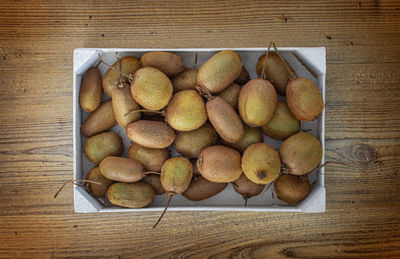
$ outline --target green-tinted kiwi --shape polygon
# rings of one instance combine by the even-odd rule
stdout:
[[[158,69],[169,77],[176,77],[184,71],[185,67],[183,58],[179,55],[174,53],[162,51],[152,51],[144,54],[141,59],[141,65],[144,67],[153,67]]]
[[[208,180],[201,176],[198,176],[193,178],[191,183],[187,190],[182,194],[188,199],[192,201],[198,201],[206,199],[211,197],[219,193],[224,190],[227,185],[227,183],[216,183],[208,181]]]
[[[305,132],[300,132],[286,139],[280,147],[279,152],[281,159],[287,168],[289,173],[296,175],[303,175],[308,173],[314,169],[322,159],[322,146],[319,140],[310,134]]]
[[[142,181],[132,183],[115,183],[110,186],[107,192],[107,196],[109,201],[113,204],[118,206],[130,208],[141,208],[146,207],[152,203],[155,197],[156,193],[151,185]]]
[[[247,70],[243,65],[241,71],[239,75],[235,80],[236,83],[240,85],[244,85],[246,83],[250,80],[250,78],[249,74]]]
[[[145,171],[142,164],[134,160],[126,158],[113,156],[109,156],[101,161],[99,167],[101,172],[103,176],[111,180],[122,182],[136,182],[143,179]]]
[[[113,132],[105,132],[93,136],[88,138],[84,146],[84,152],[87,158],[94,164],[98,164],[105,158],[109,156],[118,156],[122,154],[123,149],[123,145],[121,137],[117,133]]]
[[[103,93],[101,82],[102,77],[100,70],[96,67],[91,67],[86,73],[83,77],[80,89],[79,99],[79,103],[82,109],[86,112],[92,112],[100,105]]]
[[[277,107],[273,116],[271,120],[266,124],[262,126],[263,132],[268,136],[272,138],[280,140],[284,140],[295,133],[297,133],[300,129],[300,122],[296,118],[291,112],[287,104],[283,102],[278,102]]]
[[[141,115],[139,112],[135,113],[130,113],[131,111],[140,109],[139,104],[133,99],[130,88],[126,87],[120,88],[118,87],[113,90],[112,95],[112,101],[115,118],[118,124],[123,128],[124,128],[129,124],[140,119]]]
[[[224,141],[223,142],[224,145],[230,146],[234,148],[240,152],[243,153],[247,147],[254,143],[263,142],[263,135],[260,129],[259,128],[251,127],[250,127],[246,125],[244,127],[244,134],[243,138],[239,141],[235,143],[231,143]]]
[[[233,182],[233,186],[235,191],[243,196],[243,199],[245,199],[245,207],[247,204],[247,199],[258,195],[261,193],[265,186],[264,184],[258,184],[254,183],[247,178],[245,174],[242,174],[238,179]]]
[[[111,99],[102,103],[96,110],[91,113],[83,123],[81,127],[81,132],[85,137],[89,137],[93,135],[107,130],[111,128],[116,124],[116,120],[114,114]]]
[[[241,88],[241,86],[236,83],[233,83],[226,88],[226,89],[219,93],[217,95],[224,99],[226,102],[232,106],[232,108],[236,110],[238,105],[238,99]]]
[[[113,182],[113,181],[107,178],[106,178],[102,175],[98,166],[97,166],[93,168],[87,173],[86,180],[96,182],[101,184],[89,183],[85,185],[87,189],[93,196],[98,198],[102,198],[106,196],[107,190],[109,187]]]
[[[139,120],[128,125],[126,129],[126,133],[129,138],[134,142],[142,146],[149,148],[165,148],[169,146],[173,142],[175,138],[175,134],[173,130],[165,123],[157,121]]]
[[[276,181],[274,184],[275,191],[279,199],[284,201],[290,204],[295,204],[301,201],[307,197],[310,192],[311,186],[306,176],[299,176],[288,174],[282,174]]]
[[[198,70],[194,69],[186,68],[183,72],[176,77],[175,77],[171,80],[173,85],[173,91],[176,92],[183,90],[193,90],[197,89],[195,88],[197,84],[197,74]]]
[[[144,167],[146,171],[160,172],[162,167],[162,164],[169,158],[169,154],[167,149],[163,148],[160,149],[156,148],[147,148],[133,142],[129,149],[128,153],[128,157],[141,163]]]
[[[281,163],[278,152],[272,147],[267,144],[263,143],[256,143],[249,146],[245,151],[242,158],[242,168],[244,172],[248,179],[255,183],[260,184],[267,184],[275,180],[278,176],[280,172],[281,167]]]
[[[157,195],[164,194],[165,192],[165,191],[161,183],[160,175],[151,174],[144,176],[143,180],[151,185],[154,189],[155,190]]]

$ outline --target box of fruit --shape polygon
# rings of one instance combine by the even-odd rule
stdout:
[[[162,211],[169,202],[168,210],[181,211],[244,211],[325,212],[324,168],[320,166],[324,163],[324,119],[326,52],[324,47],[307,48],[291,47],[287,48],[245,48],[221,49],[143,49],[79,48],[74,51],[73,72],[73,104],[74,180],[83,184],[74,185],[74,207],[76,212]]]

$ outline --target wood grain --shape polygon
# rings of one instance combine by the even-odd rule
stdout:
[[[367,257],[400,258],[400,177],[400,70],[400,1],[174,1],[0,1],[0,170],[0,257],[39,258],[66,257],[123,258],[310,258]],[[55,201],[52,196],[63,181],[72,178],[72,51],[79,47],[157,48],[214,47],[265,47],[271,39],[281,46],[327,46],[326,159],[345,162],[349,165],[328,165],[326,169],[327,213],[320,214],[208,212],[195,213],[183,212],[168,212],[156,230],[150,229],[160,213],[77,214],[73,212],[72,186],[67,187]]]

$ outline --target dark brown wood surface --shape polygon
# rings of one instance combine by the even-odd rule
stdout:
[[[1,0],[0,6],[0,257],[47,257],[161,258],[308,258],[367,257],[400,258],[400,1],[192,1],[45,1]],[[72,178],[72,50],[81,47],[156,48],[239,47],[264,47],[271,39],[281,46],[327,46],[326,115],[326,159],[347,162],[350,166],[328,165],[326,169],[327,211],[322,214],[208,212],[168,212],[156,230],[151,228],[160,213],[77,214],[73,212],[72,186],[68,186],[55,201],[53,194],[64,181]]]

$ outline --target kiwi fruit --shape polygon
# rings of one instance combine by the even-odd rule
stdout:
[[[169,157],[169,153],[167,149],[163,148],[157,149],[159,148],[147,148],[135,143],[132,143],[129,149],[128,153],[128,157],[141,163],[144,167],[146,171],[160,172],[161,171],[162,165]]]
[[[99,167],[101,172],[103,176],[111,180],[122,182],[136,182],[143,179],[145,173],[144,168],[142,164],[134,160],[126,158],[113,156],[109,156],[101,161]]]
[[[169,146],[173,142],[175,138],[175,134],[172,128],[169,127],[166,123],[157,121],[143,120],[139,120],[128,125],[126,129],[126,133],[129,138],[134,142],[144,147],[151,148],[165,148]]]
[[[242,169],[240,164],[241,160],[241,156],[239,152],[234,149],[224,146],[217,145],[213,146],[209,146],[202,150],[197,160],[197,165],[198,169],[203,177],[212,182],[219,183],[225,183],[232,182],[239,178],[242,173]]]
[[[105,158],[109,156],[121,156],[123,149],[123,143],[121,137],[117,133],[113,132],[105,132],[93,136],[87,139],[84,146],[84,152],[89,161],[94,164],[98,164]]]
[[[216,96],[206,103],[206,108],[209,119],[211,123],[221,138],[230,143],[235,143],[242,139],[244,132],[244,127],[239,117],[232,107],[225,100],[218,96]]]
[[[272,53],[270,52],[266,61],[265,60],[265,54],[261,56],[258,60],[256,67],[256,71],[259,76],[261,76],[265,61],[265,71],[266,79],[272,83],[275,87],[277,93],[284,96],[286,94],[286,90],[289,80],[289,72],[287,68],[289,68],[293,71],[289,64],[285,60],[280,58],[276,53]]]
[[[247,70],[243,65],[241,71],[239,75],[235,80],[235,84],[236,83],[240,85],[243,85],[249,81],[250,79],[250,78],[249,74]]]
[[[112,95],[112,102],[114,114],[116,120],[119,125],[124,128],[129,124],[140,119],[141,117],[141,113],[130,113],[131,111],[140,109],[140,105],[133,99],[130,88],[126,87],[120,88],[118,87],[113,90]]]
[[[175,77],[171,80],[173,87],[173,92],[177,92],[183,90],[193,90],[197,89],[195,88],[197,84],[197,76],[198,70],[194,69],[186,68],[182,73]]]
[[[226,88],[226,89],[219,93],[217,95],[222,98],[230,105],[231,105],[234,110],[236,110],[238,105],[238,99],[241,88],[241,86],[236,83],[233,83]]]
[[[87,173],[86,179],[95,182],[99,183],[101,184],[88,183],[85,185],[89,193],[91,193],[94,197],[101,198],[105,197],[107,192],[108,187],[113,183],[113,181],[107,178],[106,178],[102,175],[98,166],[97,166],[93,168]]]
[[[239,113],[242,119],[246,124],[250,125],[261,126],[266,124],[273,116],[276,108],[277,102],[277,95],[275,89],[271,83],[266,80],[258,78],[251,80],[243,86],[240,92],[238,100],[238,107]]]
[[[99,107],[88,116],[81,126],[81,132],[85,137],[89,137],[93,135],[107,130],[111,128],[116,125],[116,120],[114,114],[111,100],[102,102]]]
[[[157,195],[164,194],[165,192],[165,191],[161,183],[160,175],[149,174],[144,177],[143,180],[152,186],[156,192]]]
[[[303,200],[307,197],[310,192],[311,186],[309,181],[306,176],[299,176],[288,174],[283,174],[275,181],[274,186],[276,193],[279,199],[286,202],[290,204],[295,204]]]
[[[176,77],[184,71],[185,67],[183,58],[179,55],[174,53],[162,51],[152,51],[144,54],[141,58],[141,65],[144,67],[153,67],[158,69],[162,72],[169,77]]]
[[[322,146],[319,140],[310,134],[305,132],[299,132],[286,139],[281,146],[279,150],[279,153],[282,161],[285,165],[289,173],[295,175],[303,175],[308,173],[314,169],[320,162],[322,158]]]
[[[102,78],[100,70],[96,67],[91,67],[86,73],[83,77],[80,89],[79,100],[80,107],[86,112],[92,112],[100,105],[103,93],[102,86]]]
[[[206,106],[202,98],[197,91],[193,90],[183,90],[174,94],[170,102],[167,107],[166,112],[166,118],[169,125],[176,130],[183,131],[189,131],[194,130],[202,126],[206,122],[207,118]]]
[[[267,144],[263,143],[256,143],[251,145],[244,151],[242,159],[242,167],[243,171],[249,180],[255,183],[260,184],[267,184],[275,180],[278,176],[280,172],[281,167],[281,163],[278,152],[272,147]]]
[[[107,192],[107,196],[109,201],[114,205],[129,208],[141,208],[146,207],[152,203],[155,197],[156,193],[151,185],[142,181],[132,183],[115,183],[110,186]]]
[[[235,191],[243,196],[243,198],[245,201],[245,206],[247,206],[247,200],[252,197],[259,195],[263,190],[265,186],[264,184],[258,184],[254,183],[247,178],[245,174],[241,174],[241,175],[238,179],[233,182],[233,186]]]
[[[286,91],[287,102],[290,110],[298,120],[303,121],[310,121],[315,119],[321,114],[324,107],[324,104],[321,93],[316,85],[310,80],[306,78],[301,77],[297,77],[293,79],[288,83]]]
[[[179,132],[176,137],[174,142],[174,146],[177,151],[182,154],[188,157],[192,158],[196,158],[200,155],[201,150],[208,146],[215,145],[218,140],[218,134],[210,123],[206,122],[204,125],[197,129],[192,131],[183,132]]]
[[[131,89],[132,95],[136,102],[138,103],[146,109],[151,110],[159,110],[165,107],[171,99],[173,90],[171,81],[166,75],[157,68],[149,67],[145,67],[136,71],[134,78],[131,84]]]
[[[264,138],[260,128],[250,127],[246,125],[244,127],[244,134],[243,138],[239,141],[235,143],[231,143],[224,141],[223,140],[223,144],[234,148],[240,152],[243,153],[247,147],[254,143],[263,142]]]
[[[126,56],[128,57],[123,57],[116,61],[112,66],[112,68],[109,68],[105,74],[102,81],[102,84],[104,92],[110,97],[112,97],[112,92],[116,85],[122,74],[128,75],[132,74],[133,75],[140,67],[140,61],[138,58],[134,57]],[[120,75],[119,70],[121,73]]]
[[[198,176],[193,178],[191,183],[187,190],[183,193],[183,196],[192,201],[198,201],[206,199],[211,197],[219,193],[224,190],[227,185],[227,183],[216,183],[208,181],[208,180],[201,176]]]
[[[217,53],[206,61],[200,68],[197,75],[197,84],[207,91],[212,94],[220,92],[230,85],[237,78],[241,72],[242,68],[242,62],[239,55],[235,52],[231,50],[224,50]]]
[[[266,124],[261,127],[263,132],[268,136],[275,139],[280,140],[284,140],[295,133],[299,132],[300,128],[300,122],[296,118],[291,112],[286,102],[282,101],[278,103],[275,112],[271,120]]]

